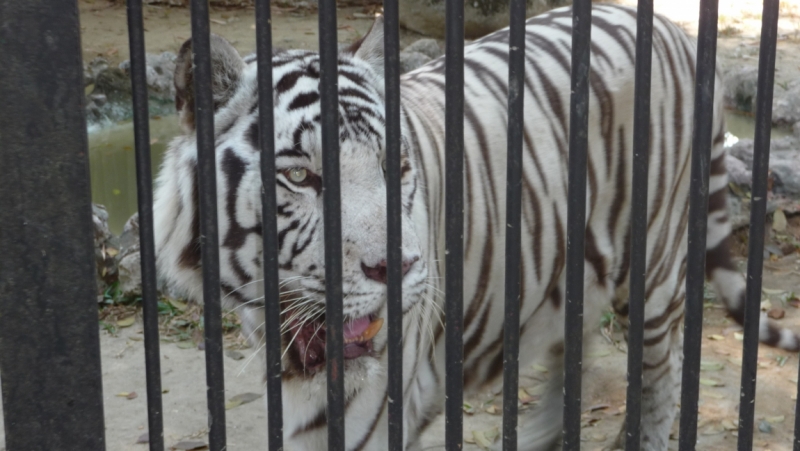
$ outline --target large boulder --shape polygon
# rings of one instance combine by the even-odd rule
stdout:
[[[404,0],[399,2],[400,24],[406,28],[428,36],[444,38],[445,34],[445,0]],[[507,26],[509,22],[509,0],[465,0],[465,20],[464,27],[466,39],[475,39]],[[572,0],[528,0],[527,13],[529,17],[542,13],[555,8],[572,4]]]
[[[800,79],[796,79],[786,84],[778,84],[774,87],[773,108],[773,124],[791,126],[796,123],[800,122]]]
[[[795,198],[800,198],[800,140],[790,136],[771,140],[769,166],[774,182],[772,191],[776,194],[781,194]],[[744,163],[747,171],[752,171],[753,161],[754,144],[752,139],[742,139],[729,148],[729,154]]]

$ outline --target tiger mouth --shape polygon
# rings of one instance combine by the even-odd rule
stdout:
[[[322,369],[326,361],[326,328],[324,316],[314,321],[293,320],[288,328],[289,332],[290,345],[304,373],[312,373]],[[373,340],[382,327],[384,320],[373,315],[368,315],[346,321],[343,328],[344,349],[343,353],[346,360],[356,359],[370,353],[373,348]]]

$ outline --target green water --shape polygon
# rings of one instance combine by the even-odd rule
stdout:
[[[129,217],[137,211],[137,195],[133,124],[129,120],[89,133],[91,185],[93,202],[104,205],[109,212],[109,226],[113,234],[118,235]],[[180,132],[177,115],[150,119],[152,174],[155,178],[161,163],[163,154],[170,140]]]
[[[92,194],[94,202],[105,205],[109,213],[109,223],[112,233],[119,234],[127,220],[137,209],[136,172],[134,157],[133,127],[131,122],[122,122],[89,134]],[[167,116],[159,118],[155,118],[150,121],[152,173],[155,177],[162,159],[163,154],[169,141],[180,132],[177,116]],[[754,120],[750,116],[733,113],[727,113],[728,130],[734,135],[740,138],[752,138],[754,131]],[[790,135],[790,131],[780,128],[773,128],[772,138]]]

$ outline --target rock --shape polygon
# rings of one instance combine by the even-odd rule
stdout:
[[[98,294],[103,293],[107,287],[117,281],[118,275],[118,269],[115,258],[118,254],[118,244],[115,237],[111,233],[108,226],[108,213],[104,206],[97,204],[92,204],[92,211],[94,234],[95,259],[97,268],[96,276],[98,288]]]
[[[95,57],[92,61],[85,65],[84,70],[84,86],[88,86],[94,83],[98,75],[109,67],[107,60],[101,57]]]
[[[432,59],[435,59],[445,54],[435,39],[425,38],[416,41],[405,48],[403,52],[417,52],[427,56]]]
[[[93,91],[88,94],[103,94],[110,98],[115,100],[124,99],[130,99],[132,89],[129,76],[125,72],[118,68],[109,67],[98,73],[95,78]]]
[[[164,52],[160,54],[146,54],[146,74],[149,96],[156,99],[173,101],[175,95],[175,90],[173,81],[175,68],[176,54],[171,52]],[[130,60],[126,60],[119,64],[119,69],[124,72],[130,78]]]
[[[399,17],[400,25],[413,31],[426,35],[439,38],[444,38],[445,28],[445,0],[404,0],[399,3]],[[464,19],[465,38],[470,39],[478,38],[509,25],[509,0],[465,0]],[[529,17],[542,13],[555,8],[572,4],[572,0],[536,0],[528,2],[527,12]]]
[[[734,109],[746,112],[754,112],[757,88],[758,68],[753,66],[737,66],[730,69],[724,76],[724,101],[727,108]]]
[[[725,163],[728,173],[729,181],[738,185],[745,186],[750,186],[752,182],[752,172],[744,162],[735,156],[728,154],[726,157]]]
[[[138,213],[135,213],[126,223],[119,238],[120,250],[118,257],[119,283],[119,290],[125,296],[134,296],[141,295],[142,291],[142,284],[141,263],[139,233]]]
[[[776,84],[774,88],[773,109],[773,115],[772,120],[774,125],[791,125],[800,121],[800,79],[796,79],[787,84]]]
[[[791,136],[772,139],[770,149],[770,161],[769,165],[771,173],[775,180],[772,191],[776,194],[784,194],[788,196],[800,196],[800,141]],[[729,154],[739,159],[746,165],[748,170],[752,170],[753,160],[753,139],[742,139],[729,148]]]
[[[401,73],[406,73],[418,68],[432,60],[429,56],[419,52],[414,52],[402,51],[399,56],[400,62],[400,69]]]

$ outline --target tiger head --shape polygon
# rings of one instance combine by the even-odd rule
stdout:
[[[278,262],[281,285],[281,312],[284,380],[324,381],[326,337],[325,301],[326,295],[323,220],[323,188],[319,54],[306,51],[280,51],[273,54],[274,129],[277,187]],[[381,326],[386,315],[387,289],[387,247],[386,150],[382,23],[377,21],[369,33],[338,55],[339,136],[340,142],[343,301],[346,381],[360,379],[384,370],[379,362],[385,350],[386,332]],[[211,35],[211,52],[222,295],[228,308],[236,308],[242,319],[244,331],[257,346],[263,346],[263,309],[260,158],[257,65],[254,56],[244,58],[223,38]],[[191,40],[186,42],[179,53],[175,75],[176,102],[184,135],[176,139],[165,158],[156,194],[156,220],[158,259],[164,275],[199,299],[201,286],[197,218],[197,156]],[[419,211],[417,168],[406,141],[402,145],[402,308],[405,313],[420,300],[429,274],[414,220]]]

